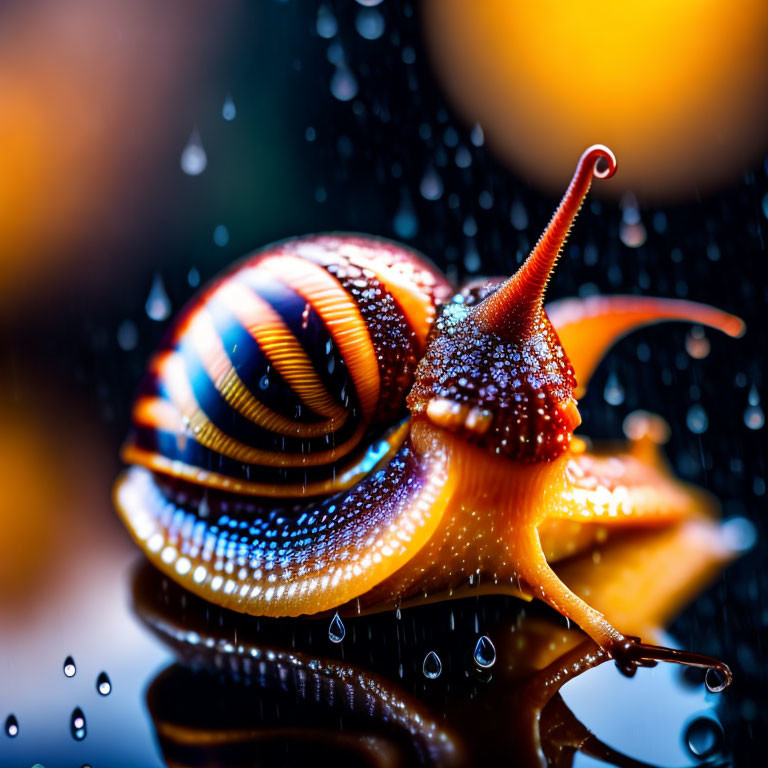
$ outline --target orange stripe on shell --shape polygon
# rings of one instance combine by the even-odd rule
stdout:
[[[322,319],[339,349],[352,378],[363,413],[363,420],[367,422],[375,411],[380,389],[380,373],[373,344],[366,324],[357,305],[337,280],[321,266],[305,259],[286,254],[261,258],[254,269],[264,269],[280,281],[290,275],[290,287],[307,301]]]

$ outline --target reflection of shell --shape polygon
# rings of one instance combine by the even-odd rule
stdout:
[[[233,751],[252,760],[273,750],[304,753],[317,748],[324,754],[357,755],[358,759],[385,756],[378,765],[455,765],[461,757],[454,739],[425,706],[388,679],[354,664],[310,655],[311,649],[289,650],[268,629],[254,633],[246,618],[231,639],[226,628],[232,616],[220,611],[220,623],[203,619],[209,609],[174,585],[166,592],[156,572],[144,567],[134,581],[134,596],[140,617],[196,671],[178,664],[164,671],[153,682],[148,693],[148,704],[166,758],[170,763],[180,751],[206,744],[212,750],[211,765]]]
[[[621,159],[621,179],[600,189],[601,194],[618,195],[628,188],[645,200],[683,198],[720,182],[737,179],[765,147],[768,116],[768,5],[762,0],[742,0],[734,4],[651,0],[637,5],[600,0],[565,4],[556,0],[533,3],[516,0],[469,2],[462,0],[433,0],[425,4],[426,30],[434,61],[448,92],[470,124],[480,121],[489,145],[524,174],[547,188],[556,189],[567,176],[573,154],[597,139],[610,145]]]

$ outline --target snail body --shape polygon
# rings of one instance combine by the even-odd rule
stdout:
[[[576,400],[600,358],[618,337],[642,325],[672,318],[703,323],[735,336],[744,330],[740,319],[693,302],[626,297],[560,301],[549,314],[542,305],[545,286],[592,179],[612,176],[617,164],[610,150],[597,144],[582,155],[570,186],[541,240],[518,272],[507,280],[468,286],[456,295],[447,280],[419,254],[387,241],[352,235],[322,235],[281,242],[236,265],[210,286],[182,314],[152,362],[133,411],[133,433],[122,453],[129,467],[116,484],[114,501],[127,527],[152,562],[187,589],[221,606],[256,615],[295,616],[337,609],[381,609],[415,597],[431,599],[479,580],[485,591],[520,592],[544,600],[576,623],[610,654],[628,665],[668,658],[671,653],[626,637],[563,583],[548,564],[583,549],[613,527],[667,525],[708,512],[702,494],[675,481],[643,437],[620,454],[592,454],[572,432],[581,423]],[[673,660],[708,666],[725,665],[688,654]]]

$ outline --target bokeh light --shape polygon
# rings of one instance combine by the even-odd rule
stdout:
[[[644,201],[684,199],[733,179],[756,162],[765,146],[768,111],[768,4],[760,0],[684,0],[674,3],[656,0],[633,4],[594,0],[566,3],[548,0],[531,4],[520,0],[488,0],[471,3],[461,0],[429,0],[425,4],[425,31],[435,64],[451,98],[470,124],[479,120],[492,147],[516,169],[541,186],[556,191],[563,183],[575,158],[587,146],[599,141],[613,147],[622,169],[612,185],[602,185],[598,193],[609,195],[631,190]]]

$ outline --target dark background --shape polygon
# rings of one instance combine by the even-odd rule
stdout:
[[[337,21],[338,33],[325,40],[316,4],[293,2],[224,3],[217,12],[199,2],[176,6],[163,22],[193,28],[198,59],[182,68],[163,110],[157,135],[138,136],[108,197],[97,196],[69,236],[29,251],[6,241],[4,259],[28,264],[15,280],[1,285],[3,304],[0,356],[0,393],[6,410],[39,416],[54,427],[48,437],[51,450],[60,454],[97,431],[107,471],[99,483],[107,516],[108,472],[118,469],[117,450],[127,428],[130,402],[144,365],[168,323],[150,319],[144,306],[154,279],[160,275],[174,315],[194,292],[189,270],[196,269],[203,283],[240,255],[282,237],[326,230],[354,230],[400,239],[426,253],[458,283],[467,276],[509,274],[535,242],[558,201],[531,188],[497,160],[474,128],[454,113],[432,71],[422,37],[418,5],[385,2],[376,7],[385,31],[375,40],[363,39],[354,25],[361,5],[342,1],[322,7]],[[737,341],[707,331],[712,351],[702,360],[685,353],[691,328],[676,324],[649,329],[622,341],[598,370],[581,407],[585,432],[595,437],[620,438],[623,418],[638,407],[661,413],[672,426],[668,454],[679,476],[711,490],[722,502],[724,516],[742,515],[753,521],[758,531],[757,547],[733,566],[673,624],[672,632],[682,646],[727,659],[737,680],[726,696],[722,716],[741,765],[759,764],[760,724],[768,720],[765,655],[768,621],[765,507],[765,428],[751,429],[744,420],[747,407],[761,405],[765,392],[766,337],[762,328],[768,290],[765,265],[768,204],[768,159],[731,186],[683,205],[640,209],[648,240],[639,248],[629,248],[620,240],[620,204],[592,197],[583,210],[549,290],[550,298],[601,292],[683,297],[710,303],[744,317],[748,333]],[[181,172],[180,157],[193,129],[198,131],[208,159],[204,173],[194,177]],[[352,99],[340,101],[330,88],[342,57],[353,82],[336,82]],[[443,190],[435,200],[426,199],[420,190],[426,172],[438,175]],[[699,435],[689,428],[689,411],[698,403],[709,424]],[[607,403],[603,390],[615,376],[624,393]],[[223,120],[221,108],[229,94],[237,110],[234,120]],[[20,4],[0,5],[0,23],[15,16]],[[15,622],[14,603],[2,603],[2,624]],[[465,147],[472,162],[462,169],[454,161],[457,148]],[[77,483],[88,483],[89,467],[81,465]],[[114,153],[121,154],[121,131],[116,130]],[[24,505],[12,504],[2,514],[18,514]],[[56,266],[39,255],[55,250]],[[81,182],[74,171],[67,181],[74,189]],[[113,115],[100,115],[109,133]]]

